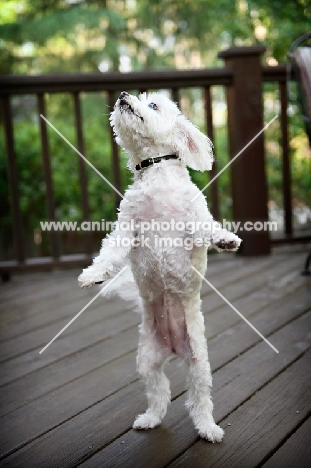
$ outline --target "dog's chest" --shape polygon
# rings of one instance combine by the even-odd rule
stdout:
[[[162,170],[156,171],[152,169],[140,179],[136,181],[128,191],[126,195],[130,203],[129,208],[132,210],[131,217],[136,219],[145,220],[164,218],[183,218],[188,209],[189,201],[191,197],[191,193],[192,184],[187,171],[179,171],[172,173],[168,173]]]

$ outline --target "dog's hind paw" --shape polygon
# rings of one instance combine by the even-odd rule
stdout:
[[[147,411],[147,412],[138,416],[135,420],[133,425],[133,429],[150,429],[155,427],[159,425],[161,421],[161,419],[157,416]]]
[[[200,437],[205,439],[213,443],[218,442],[218,443],[222,441],[224,435],[224,431],[222,428],[215,424],[206,424],[208,425],[199,428],[198,431]]]

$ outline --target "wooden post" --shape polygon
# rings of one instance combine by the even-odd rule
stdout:
[[[264,142],[264,137],[262,133],[230,166],[231,170],[233,209],[233,220],[242,222],[238,235],[244,240],[238,253],[245,256],[265,255],[270,253],[270,245],[269,232],[264,230],[258,230],[260,223],[264,224],[268,220],[267,199],[267,187],[265,171]],[[263,129],[262,74],[260,59],[261,54],[266,50],[264,46],[253,46],[251,47],[232,47],[220,53],[219,57],[224,58],[226,66],[232,68],[233,78],[233,83],[227,87],[228,118],[230,155],[231,159],[240,151]],[[255,228],[248,230],[252,222]]]

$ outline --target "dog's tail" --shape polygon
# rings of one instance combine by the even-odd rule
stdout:
[[[108,298],[118,295],[122,299],[128,303],[133,308],[135,312],[142,313],[143,308],[142,301],[138,288],[135,281],[129,263],[125,270],[117,277],[115,277],[110,280],[105,282],[103,287],[101,284],[101,288],[103,288],[102,295]]]

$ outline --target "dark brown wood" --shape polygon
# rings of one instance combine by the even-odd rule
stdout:
[[[180,106],[180,102],[179,89],[175,87],[173,88],[172,89],[172,100]]]
[[[279,64],[281,65],[273,66],[262,65],[263,81],[266,82],[285,82],[288,78],[288,72],[289,74],[289,78],[291,79],[295,79],[295,77],[292,68],[289,72],[286,64]]]
[[[149,71],[125,73],[114,72],[110,73],[65,74],[55,74],[35,76],[0,75],[0,94],[17,94],[47,92],[100,91],[104,90],[111,91],[117,91],[139,89],[159,89],[163,88],[170,89],[174,88],[195,87],[210,85],[229,85],[232,81],[232,71],[228,68],[224,67],[205,70],[179,70]]]
[[[232,159],[263,129],[262,75],[260,61],[260,54],[264,52],[265,48],[261,46],[239,48],[233,47],[219,54],[219,56],[225,59],[226,66],[231,67],[233,74],[233,84],[227,87],[228,119],[230,158]],[[262,133],[234,162],[230,167],[232,176],[231,180],[233,204],[233,216],[235,221],[256,223],[256,221],[263,223],[268,220],[267,201],[267,187],[265,171],[264,146],[264,141]],[[241,228],[238,233],[243,242],[238,252],[241,255],[265,255],[270,253],[270,243],[268,231],[245,230]]]
[[[199,440],[185,409],[185,373],[175,360],[166,368],[171,384],[173,401],[161,426],[152,431],[132,431],[131,427],[134,417],[145,409],[146,401],[143,385],[139,383],[135,368],[135,358],[138,335],[136,327],[140,317],[132,312],[123,311],[124,303],[119,300],[112,301],[105,308],[105,301],[84,313],[66,333],[40,356],[34,348],[45,334],[47,342],[60,328],[61,308],[59,302],[41,310],[42,320],[39,325],[32,319],[32,327],[25,334],[18,319],[7,325],[5,315],[1,314],[0,326],[2,342],[19,348],[19,355],[2,363],[2,369],[13,371],[14,363],[20,362],[19,370],[2,390],[1,450],[3,462],[15,468],[29,466],[56,466],[64,467],[81,465],[86,467],[125,466],[142,467],[152,460],[151,467],[163,467],[175,462],[176,466],[198,466],[207,460],[214,460],[222,454],[224,460],[234,460],[231,466],[248,466],[247,460],[255,460],[249,466],[258,466],[258,461],[270,458],[281,443],[286,444],[293,432],[302,425],[310,408],[310,399],[305,397],[306,377],[310,378],[309,363],[303,356],[311,344],[308,330],[310,302],[304,278],[292,275],[305,253],[296,251],[291,254],[277,254],[272,258],[249,259],[233,258],[233,268],[229,272],[228,261],[218,261],[215,257],[210,259],[210,271],[218,287],[281,352],[278,356],[225,304],[219,308],[219,300],[212,291],[203,299],[211,365],[214,371],[213,392],[216,420],[227,430],[223,445],[213,445]],[[48,296],[53,296],[57,287],[57,275],[41,275],[45,287],[37,289],[33,282],[35,277],[32,273],[28,280],[22,277],[15,278],[15,295],[9,284],[1,286],[7,301],[5,308],[13,310],[16,300],[23,295],[29,305],[24,309],[23,318],[35,317]],[[72,272],[60,272],[58,297],[76,299],[77,312],[84,302],[79,289],[72,288]],[[22,339],[33,345],[33,352],[27,352]],[[59,318],[58,323],[51,322],[55,312]],[[27,282],[31,287],[32,294],[27,294]],[[87,302],[93,291],[87,291]],[[50,324],[44,328],[44,317]],[[301,437],[305,437],[307,431],[301,431]],[[16,333],[9,333],[12,326]],[[242,449],[235,451],[237,444]],[[281,466],[286,460],[281,457]],[[38,306],[34,315],[31,311]],[[68,307],[64,312],[69,315]]]
[[[235,58],[241,58],[245,59],[248,57],[259,56],[263,54],[266,50],[266,47],[261,45],[256,45],[252,46],[233,46],[225,50],[220,52],[218,55],[219,57],[224,59]]]
[[[311,445],[305,442],[310,438],[311,428],[311,418],[309,417],[294,433],[290,438],[284,441],[282,445],[264,465],[265,468],[273,468],[282,466],[286,459],[286,464],[290,467],[300,466],[304,467],[311,466]]]
[[[78,160],[79,174],[81,189],[81,201],[82,207],[83,221],[90,221],[90,214],[88,198],[86,164],[84,160],[78,155]],[[85,157],[85,151],[83,135],[83,128],[81,110],[80,97],[80,93],[76,92],[73,94],[75,117],[75,124],[77,139],[77,147],[80,153]],[[86,254],[91,255],[93,251],[92,246],[92,231],[84,231],[85,246],[85,250]]]
[[[279,86],[281,105],[281,135],[282,157],[283,165],[282,169],[283,181],[283,185],[282,189],[283,195],[284,217],[285,229],[285,235],[290,236],[293,230],[292,225],[292,205],[291,182],[291,166],[289,144],[288,127],[287,108],[288,104],[287,97],[287,86],[286,82],[280,82]]]
[[[47,125],[45,121],[39,116],[43,115],[46,119],[47,117],[46,109],[45,107],[44,94],[39,93],[41,94],[37,94],[38,109],[38,113],[41,141],[42,153],[44,176],[46,187],[47,215],[49,221],[56,221],[55,212],[55,206],[53,185],[52,178],[51,168],[49,147],[47,131]],[[53,259],[58,259],[60,255],[58,237],[58,233],[54,231],[50,231],[51,252]]]
[[[109,126],[110,137],[112,152],[112,160],[113,178],[113,182],[114,186],[118,191],[122,193],[121,182],[120,164],[119,157],[119,150],[118,146],[115,141],[115,137],[111,126]],[[112,92],[108,92],[108,104],[110,109],[113,109],[116,101],[116,95]],[[117,209],[119,205],[121,200],[120,195],[115,191],[115,204]]]
[[[306,252],[308,248],[308,244],[311,240],[311,234],[307,234],[305,235],[299,235],[294,237],[290,236],[289,238],[289,236],[283,237],[285,236],[278,237],[271,239],[271,241],[272,245],[289,244],[305,244],[306,248]]]
[[[209,87],[205,87],[204,92],[205,116],[208,137],[212,140],[214,146],[214,150],[215,160],[213,164],[213,167],[210,173],[210,180],[216,176],[218,171],[216,159],[216,151],[214,137],[214,128],[213,121],[212,104],[211,89],[209,85]],[[213,216],[217,221],[220,217],[219,205],[218,190],[218,181],[216,178],[212,183],[210,187],[212,210],[211,209]]]
[[[223,421],[223,425],[226,429],[228,445],[224,444],[220,445],[217,450],[212,450],[210,445],[198,442],[170,466],[175,468],[179,466],[188,467],[195,466],[199,468],[206,466],[205,459],[209,460],[210,466],[234,466],[260,466],[265,454],[269,454],[288,437],[288,432],[294,432],[309,415],[310,409],[308,392],[311,381],[311,377],[307,367],[311,365],[311,356],[310,352],[291,365],[286,371],[270,382],[260,391]],[[290,466],[284,458],[281,466]],[[303,457],[298,455],[299,465]],[[267,406],[267,411],[262,411],[263,406]],[[304,444],[308,445],[308,439],[305,439]],[[301,408],[299,412],[295,412],[297,408]],[[290,402],[287,395],[291,395]]]
[[[2,99],[3,117],[6,143],[7,157],[7,166],[9,186],[9,198],[11,206],[11,210],[14,240],[16,256],[18,263],[23,263],[25,259],[25,249],[23,231],[23,226],[22,217],[20,209],[20,198],[18,182],[17,168],[17,164],[14,146],[13,124],[11,110],[10,97],[3,95]],[[7,272],[9,270],[2,270],[3,272]]]
[[[63,255],[56,258],[50,257],[39,257],[27,259],[21,264],[17,261],[6,261],[0,262],[0,272],[7,271],[13,273],[19,272],[36,271],[48,271],[62,267],[67,268],[72,268],[78,266],[88,266],[90,260],[89,255],[83,254],[74,254],[70,255]]]

